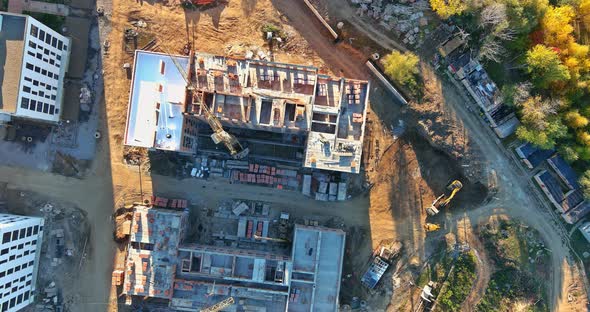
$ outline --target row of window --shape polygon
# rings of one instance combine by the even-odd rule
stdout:
[[[47,33],[43,30],[31,24],[31,28],[30,33],[33,37],[35,37],[49,45],[49,44],[53,47],[58,49],[66,51],[67,49],[67,45],[57,38],[52,36],[48,33]]]
[[[23,97],[22,96],[21,101],[21,108],[44,113],[52,115],[56,115],[59,114],[59,109],[55,107],[55,105]]]
[[[28,266],[32,266],[34,265],[34,261],[32,260],[31,262],[25,263],[21,265],[17,265],[16,267],[8,269],[7,271],[0,272],[0,278],[1,278],[7,275],[9,276],[10,275],[28,267]],[[22,278],[23,282],[24,280],[24,275]],[[7,283],[10,284],[10,283],[11,282]]]
[[[32,83],[34,87],[35,86],[40,86],[44,88],[49,91],[53,90],[56,91],[57,91],[57,87],[53,86],[52,86],[48,83],[38,81],[33,79],[29,77],[24,77],[24,80]]]
[[[31,88],[31,87],[24,85],[23,88],[23,92],[32,94],[37,96],[47,98],[45,99],[50,99],[54,101],[56,100],[56,95],[54,94],[46,93],[46,91],[42,91],[40,90],[36,91],[32,91]],[[51,90],[51,86],[47,85],[46,89],[49,90]]]
[[[2,243],[4,244],[13,241],[24,238],[29,237],[32,235],[37,235],[40,230],[42,231],[43,227],[43,226],[36,225],[34,226],[30,226],[26,228],[23,228],[19,230],[15,230],[11,232],[5,232],[3,235]]]
[[[34,65],[27,62],[26,64],[26,68],[32,71],[34,71],[50,78],[54,79],[58,79],[58,74],[55,74],[50,71],[47,70]]]
[[[40,53],[35,53],[31,51],[27,51],[27,53],[31,56],[43,61],[51,65],[54,65],[59,67],[59,62],[56,63],[54,59],[50,58],[52,59],[44,58],[43,55]]]
[[[24,285],[20,286],[28,286],[31,284],[31,279],[32,273],[30,273],[25,276],[23,276],[5,284],[6,285],[0,285],[0,289],[8,289],[12,286],[13,282],[15,284],[24,282],[27,278],[28,276],[29,278]]]
[[[19,259],[30,254],[32,252],[29,250],[25,250],[23,254],[15,255],[11,255],[9,258],[9,259],[0,260],[0,265],[1,265],[8,262],[8,261],[12,261],[16,259]],[[29,245],[29,243],[25,244],[28,245]]]
[[[52,56],[56,58],[57,60],[61,60],[61,55],[52,51],[49,50],[40,45],[38,45],[34,42],[33,41],[29,41],[28,45],[33,49],[38,49],[40,53],[42,53],[46,56]]]
[[[30,296],[30,291],[26,291],[18,296],[13,298],[9,301],[4,302],[2,305],[2,312],[6,311],[11,308],[23,302],[28,300]]]

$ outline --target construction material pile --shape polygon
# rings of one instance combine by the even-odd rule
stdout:
[[[429,21],[423,12],[430,11],[428,1],[423,0],[413,1],[414,0],[398,1],[394,2],[390,0],[352,0],[352,3],[357,4],[358,8],[356,12],[359,16],[368,16],[378,21],[380,25],[390,31],[394,31],[402,40],[405,44],[413,46],[420,46],[423,40],[430,31],[427,26],[429,25]]]

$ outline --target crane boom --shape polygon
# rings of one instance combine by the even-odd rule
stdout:
[[[201,109],[204,114],[208,124],[214,132],[211,136],[212,139],[215,144],[223,143],[234,159],[244,159],[249,153],[249,149],[243,147],[235,137],[224,130],[222,125],[218,118],[212,113],[207,105],[206,105],[204,97],[204,92],[197,92],[197,97],[198,95]],[[198,88],[192,81],[191,77],[179,63],[176,58],[169,53],[166,54],[171,58],[173,63],[187,84],[187,91],[191,93],[195,92]],[[194,57],[193,52],[188,55],[190,59],[189,64],[190,68]],[[192,101],[193,97],[187,97]]]
[[[234,304],[235,302],[233,297],[229,297],[213,305],[200,310],[202,312],[217,312],[222,310]]]

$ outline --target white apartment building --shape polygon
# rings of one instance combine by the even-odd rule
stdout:
[[[60,119],[63,101],[64,89],[64,78],[69,64],[70,46],[70,40],[31,17],[24,15],[0,12],[0,121],[8,121],[13,116],[48,122],[58,122]]]
[[[28,305],[34,301],[35,284],[43,236],[43,231],[44,219],[40,218],[7,214],[0,214],[0,236],[1,240],[0,249],[0,311],[17,311]]]

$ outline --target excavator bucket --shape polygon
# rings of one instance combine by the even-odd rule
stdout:
[[[458,180],[454,180],[452,183],[447,186],[447,189],[454,191],[456,189],[460,190],[463,186],[462,183]]]
[[[436,231],[440,229],[440,226],[437,224],[426,223],[425,225],[424,223],[424,228],[426,232],[431,232]]]

